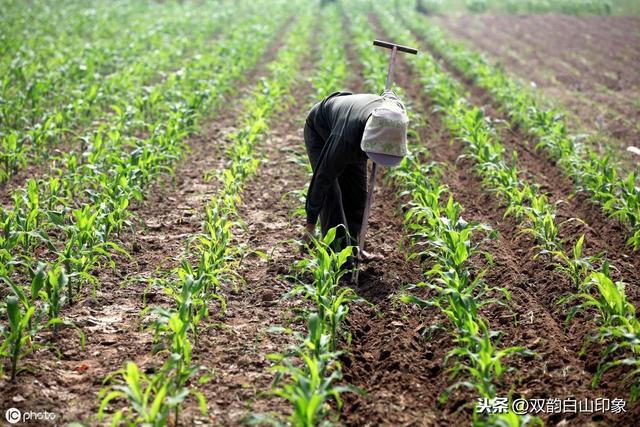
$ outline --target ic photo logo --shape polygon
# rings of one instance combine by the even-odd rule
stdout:
[[[5,413],[5,417],[7,422],[11,424],[15,424],[21,421],[21,412],[19,409],[15,408],[9,408]]]
[[[8,408],[5,413],[5,417],[6,421],[10,424],[16,424],[21,422],[34,421],[54,421],[56,418],[56,414],[45,410],[41,411],[35,411],[29,410],[23,412],[16,408]]]

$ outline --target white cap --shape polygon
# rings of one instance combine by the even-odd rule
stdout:
[[[408,117],[401,102],[396,99],[384,97],[381,105],[375,108],[368,119],[366,123],[361,144],[361,149],[375,162],[385,166],[395,166],[408,154],[407,147],[407,139]]]

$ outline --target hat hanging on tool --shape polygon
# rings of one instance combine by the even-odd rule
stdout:
[[[409,120],[403,105],[395,96],[392,92],[384,92],[382,104],[374,109],[366,123],[361,144],[361,148],[373,162],[382,166],[396,166],[408,154],[407,145],[407,131]]]
[[[399,51],[412,54],[417,54],[417,49],[379,40],[374,40],[373,45],[391,49],[390,60],[383,97],[385,101],[376,115],[372,114],[367,122],[361,147],[373,162],[368,187],[367,197],[362,224],[358,238],[358,254],[362,254],[364,247],[364,242],[368,226],[368,220],[371,207],[376,176],[376,167],[378,163],[384,166],[396,166],[407,153],[406,142],[406,133],[408,125],[408,121],[404,107],[400,108],[397,104],[402,105],[399,101],[390,99],[384,96],[390,90],[391,86],[397,52]],[[357,266],[352,278],[357,284],[359,270]]]

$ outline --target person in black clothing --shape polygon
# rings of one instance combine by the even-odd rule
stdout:
[[[367,158],[383,166],[396,166],[407,153],[406,144],[406,135],[408,120],[404,107],[394,92],[386,91],[381,95],[365,94],[353,94],[346,92],[336,92],[313,106],[306,120],[304,128],[304,138],[306,149],[313,171],[313,176],[308,190],[305,208],[307,217],[304,241],[308,241],[319,218],[323,237],[330,228],[343,224],[341,201],[351,242],[354,246],[361,229],[367,194]],[[343,228],[337,234],[343,245],[346,238]]]

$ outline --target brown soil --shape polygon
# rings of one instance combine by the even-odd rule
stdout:
[[[584,194],[574,194],[572,183],[553,162],[545,156],[544,152],[535,149],[536,140],[521,131],[510,127],[507,116],[499,110],[499,107],[485,90],[479,88],[441,60],[441,65],[465,85],[471,103],[481,107],[487,116],[493,119],[499,132],[499,136],[506,149],[507,157],[513,152],[518,153],[518,167],[522,174],[522,178],[529,182],[538,184],[541,191],[549,196],[550,202],[557,203],[557,223],[566,225],[561,227],[561,236],[567,243],[568,248],[584,233],[587,245],[586,252],[589,255],[604,253],[617,272],[613,274],[617,280],[621,279],[630,284],[627,289],[627,293],[634,304],[640,303],[640,284],[637,273],[640,269],[640,252],[631,250],[625,243],[627,231],[618,221],[607,219],[599,206],[590,202]]]
[[[292,323],[303,301],[287,299],[286,294],[292,286],[284,277],[298,256],[299,247],[292,241],[302,234],[301,221],[291,217],[292,204],[287,194],[304,186],[306,178],[302,169],[290,163],[290,151],[303,149],[302,125],[304,102],[311,93],[307,84],[296,90],[303,102],[290,105],[289,111],[283,111],[277,116],[294,118],[274,121],[270,134],[259,149],[262,157],[262,166],[243,192],[239,215],[246,226],[236,231],[237,244],[270,255],[266,260],[249,252],[239,269],[245,283],[228,297],[229,309],[220,329],[209,333],[209,342],[200,346],[199,355],[215,372],[214,379],[203,387],[210,409],[211,421],[215,425],[239,425],[241,420],[252,412],[265,414],[271,412],[288,413],[289,409],[285,401],[267,396],[274,376],[270,369],[273,364],[265,357],[271,353],[281,353],[292,340],[289,336],[277,334],[268,330],[275,326],[298,327]],[[194,404],[191,412],[198,412]]]
[[[609,375],[597,390],[591,389],[590,383],[598,358],[597,349],[592,348],[585,358],[578,355],[585,334],[595,327],[589,319],[583,318],[572,323],[568,329],[564,329],[564,316],[557,304],[558,298],[574,291],[569,283],[541,258],[534,260],[535,246],[531,239],[517,234],[518,227],[511,218],[503,218],[504,210],[492,195],[483,190],[479,177],[472,172],[473,164],[467,160],[457,160],[464,148],[461,142],[450,143],[451,137],[443,126],[438,115],[424,114],[429,125],[420,130],[421,138],[430,149],[432,158],[446,166],[444,181],[451,189],[454,197],[465,209],[465,218],[485,223],[499,232],[498,237],[483,244],[483,249],[493,256],[493,265],[480,258],[473,261],[477,270],[487,268],[486,281],[491,285],[508,289],[512,298],[507,307],[489,306],[484,312],[492,327],[501,331],[500,346],[522,345],[535,351],[539,357],[531,359],[516,357],[506,362],[516,370],[497,383],[498,395],[505,396],[513,389],[515,396],[522,395],[528,398],[584,398],[628,396],[629,390],[618,382],[616,375]],[[432,111],[432,105],[424,96],[416,75],[400,59],[396,80],[411,96],[411,100],[422,113]],[[442,414],[433,413],[437,423],[430,418],[423,419],[422,425],[457,425],[446,412],[466,403],[465,411],[468,417],[473,396],[467,393],[454,394],[449,399]],[[600,216],[585,218],[594,234],[595,246],[611,244],[609,235],[598,232],[610,226]],[[629,421],[640,414],[640,407],[636,404],[626,416],[596,415],[592,419],[611,425],[620,421]],[[532,156],[521,160],[527,171],[555,171],[544,160]],[[568,425],[583,425],[591,418],[586,415],[565,414]],[[627,252],[624,247],[614,244],[608,255],[623,263]],[[637,261],[636,255],[625,279],[633,284],[629,288],[638,287],[638,278],[632,273]],[[589,204],[580,207],[578,201],[571,200],[562,212],[567,214],[579,208],[590,210]],[[423,387],[443,387],[439,376],[428,376],[422,380],[432,383]],[[544,420],[554,424],[563,420],[557,415]],[[511,136],[512,144],[523,139],[518,134]],[[396,346],[402,346],[403,342],[396,342]],[[563,186],[558,191],[568,191]],[[370,369],[366,375],[373,375]]]
[[[640,118],[640,76],[637,72],[640,61],[640,17],[571,17],[559,15],[462,15],[464,16],[435,18],[433,22],[443,27],[456,38],[482,51],[492,60],[504,65],[508,71],[528,82],[534,82],[543,95],[560,103],[570,114],[568,119],[574,132],[589,131],[594,132],[594,146],[602,151],[610,147],[624,160],[625,168],[632,169],[640,160],[625,151],[628,145],[640,146],[640,130],[637,125]]]
[[[96,424],[97,395],[106,376],[123,366],[126,361],[133,360],[144,370],[151,371],[161,363],[161,358],[152,356],[151,337],[141,313],[146,303],[154,307],[169,303],[162,290],[151,285],[149,279],[164,276],[182,259],[188,238],[201,230],[203,206],[216,192],[218,181],[205,179],[206,172],[224,169],[226,161],[224,150],[227,142],[226,137],[242,113],[242,104],[227,105],[189,141],[191,153],[177,168],[175,182],[166,181],[150,188],[145,201],[132,207],[140,230],[135,234],[122,235],[123,245],[133,256],[132,260],[118,259],[116,272],[104,270],[99,275],[101,285],[92,297],[87,291],[78,303],[65,309],[64,316],[84,331],[87,343],[85,350],[81,351],[76,332],[65,328],[57,335],[41,335],[40,342],[56,345],[62,356],[58,359],[52,350],[41,349],[23,361],[33,369],[19,375],[16,383],[0,382],[0,406],[52,411],[65,422],[83,420],[91,425]],[[270,307],[273,300],[263,295],[273,291],[261,287],[263,292],[248,295],[246,291],[252,291],[252,282],[236,291],[229,285],[227,317],[219,318],[213,307],[210,328],[202,336],[193,358],[213,371],[213,381],[203,386],[211,407],[211,422],[233,418],[237,422],[244,400],[235,394],[236,411],[227,406],[233,390],[239,393],[244,389],[251,390],[255,379],[248,370],[247,363],[267,372],[264,360],[248,361],[247,346],[258,346],[261,336],[253,333],[254,341],[246,338],[252,327],[278,317]],[[256,69],[246,76],[239,98],[267,72],[266,64],[274,59],[280,45],[275,41]],[[271,351],[280,347],[281,338],[276,336],[270,341],[265,338],[262,357],[271,345]],[[212,389],[219,390],[222,377],[229,379],[226,394],[212,397]],[[249,255],[242,266],[243,272],[256,261]],[[218,372],[218,365],[228,364]],[[199,411],[190,412],[191,418]]]
[[[236,109],[229,105],[190,142],[193,151],[177,170],[175,184],[152,187],[145,202],[133,207],[143,227],[136,236],[123,235],[126,248],[134,255],[133,261],[118,260],[118,272],[102,271],[100,287],[64,313],[87,333],[87,349],[81,352],[74,331],[65,328],[56,336],[43,336],[42,341],[55,343],[63,354],[59,360],[48,350],[41,350],[27,359],[36,369],[20,375],[16,384],[0,383],[0,406],[52,410],[65,421],[82,420],[94,426],[98,391],[105,376],[132,359],[146,370],[152,370],[162,360],[152,356],[150,335],[140,314],[145,302],[154,306],[170,303],[157,287],[149,286],[148,278],[161,277],[183,257],[187,238],[200,231],[203,206],[217,192],[217,181],[203,179],[206,172],[225,167],[225,137],[240,116],[241,102]],[[303,302],[284,298],[291,285],[284,277],[299,253],[294,241],[302,232],[301,222],[290,215],[293,205],[288,195],[304,186],[308,179],[302,169],[288,161],[292,151],[303,152],[302,123],[312,91],[307,83],[298,85],[290,110],[274,116],[269,137],[257,148],[263,159],[256,176],[247,183],[238,212],[244,224],[234,229],[235,245],[248,249],[239,269],[245,283],[225,286],[229,310],[223,315],[213,312],[195,350],[195,360],[211,370],[212,380],[199,388],[207,398],[210,411],[208,419],[199,415],[194,402],[189,402],[182,418],[183,424],[237,425],[249,413],[288,412],[288,404],[268,395],[273,377],[266,354],[282,351],[291,338],[269,332],[272,325],[300,327],[294,319]],[[441,394],[452,382],[443,359],[454,346],[450,325],[438,309],[423,309],[396,301],[395,297],[405,285],[420,282],[424,269],[415,260],[407,260],[402,225],[403,214],[393,188],[379,178],[366,246],[386,259],[365,265],[355,291],[369,302],[352,303],[346,326],[352,338],[342,359],[344,380],[367,391],[366,395],[346,394],[340,421],[349,426],[406,425],[453,426],[468,424],[475,397],[471,391],[458,390],[443,404],[437,403]],[[589,386],[598,359],[596,348],[583,358],[577,356],[585,334],[593,328],[592,320],[582,317],[565,330],[562,313],[555,301],[574,289],[542,259],[534,260],[534,242],[517,234],[517,227],[493,196],[484,192],[468,161],[456,162],[463,149],[462,143],[448,144],[451,138],[436,115],[424,113],[427,125],[419,129],[422,142],[430,148],[433,159],[446,165],[445,179],[457,201],[465,207],[465,218],[484,222],[500,232],[498,238],[484,243],[482,248],[495,257],[491,266],[482,257],[472,260],[476,270],[487,268],[486,282],[506,289],[513,295],[508,307],[487,306],[482,312],[493,328],[502,332],[499,346],[522,345],[536,351],[539,358],[512,358],[506,363],[516,369],[496,382],[500,397],[511,392],[528,397],[627,397],[629,391],[611,374],[596,391]],[[638,288],[638,257],[627,252],[614,225],[603,219],[595,207],[574,198],[561,205],[561,216],[581,216],[589,225],[586,229],[590,250],[605,250],[630,283],[629,288]],[[558,179],[557,170],[541,156],[523,147],[523,135],[501,130],[506,144],[521,151],[523,170],[540,181],[556,200],[570,194],[570,184]],[[415,77],[401,58],[396,79],[407,90],[416,111],[430,112],[432,107]],[[569,425],[583,425],[592,419],[605,425],[629,424],[640,416],[639,404],[621,416],[565,416]],[[350,84],[355,92],[362,92],[362,74],[356,58],[348,44],[349,59],[355,71]],[[258,69],[247,78],[249,86],[265,73],[264,64],[275,56],[275,44]],[[575,238],[581,230],[565,228],[566,238]],[[487,103],[482,93],[473,92],[474,102]],[[303,76],[309,76],[312,64],[305,62]],[[562,418],[549,417],[548,424],[559,424]],[[432,297],[427,290],[414,291],[426,298]],[[270,255],[266,259],[255,254],[254,249]]]
[[[438,310],[423,310],[398,302],[395,297],[406,285],[421,282],[422,270],[417,260],[406,260],[407,251],[403,246],[402,212],[393,188],[381,176],[376,184],[367,240],[368,249],[384,256],[384,261],[372,262],[363,268],[355,291],[370,304],[352,304],[346,325],[353,339],[346,349],[349,353],[343,360],[343,372],[346,381],[365,391],[364,395],[345,395],[345,405],[341,414],[341,421],[350,426],[405,425],[432,425],[446,418],[463,422],[464,417],[453,417],[450,410],[438,407],[437,398],[448,382],[442,362],[446,354],[453,346],[450,335],[443,327],[429,334],[429,326],[445,323]],[[364,92],[361,64],[348,43],[346,47],[350,66],[353,70],[349,88],[355,93]]]

